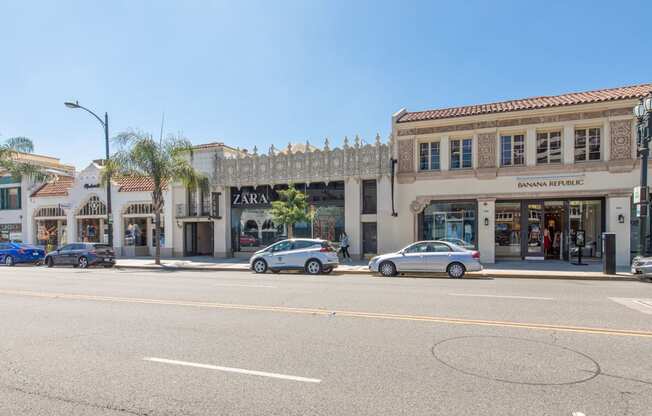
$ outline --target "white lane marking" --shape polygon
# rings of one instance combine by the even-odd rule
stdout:
[[[320,383],[321,379],[310,378],[274,373],[251,370],[236,368],[219,366],[174,360],[152,357],[144,357],[143,360],[147,361],[184,366],[200,368],[235,373],[281,379],[295,381],[311,383]]]
[[[276,288],[276,286],[268,285],[248,284],[241,284],[221,283],[216,283],[212,285],[214,286],[235,287],[259,288]]]
[[[585,414],[581,412],[574,412],[573,411],[572,416],[585,416]]]
[[[628,298],[610,297],[609,299],[622,305],[646,314],[652,314],[652,299],[636,298]]]
[[[448,296],[455,296],[476,297],[499,298],[514,299],[537,300],[554,300],[554,298],[544,297],[522,296],[497,295],[481,294],[469,294],[453,293],[449,293]]]

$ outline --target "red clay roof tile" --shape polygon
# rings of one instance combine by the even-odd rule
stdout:
[[[42,197],[63,196],[67,196],[69,190],[72,186],[74,182],[74,178],[67,176],[59,176],[51,182],[46,183],[34,192],[32,193],[31,197]]]
[[[555,96],[542,96],[491,103],[422,111],[405,113],[396,121],[400,123],[470,116],[485,114],[537,109],[573,105],[594,103],[618,100],[643,98],[652,92],[652,84],[637,85],[614,88],[564,94]]]

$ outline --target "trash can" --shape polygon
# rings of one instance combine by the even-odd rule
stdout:
[[[602,253],[603,273],[611,275],[616,274],[616,233],[606,233],[606,232],[602,234]]]

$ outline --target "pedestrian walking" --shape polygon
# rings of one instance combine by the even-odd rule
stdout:
[[[351,262],[351,257],[348,250],[350,244],[350,240],[346,232],[343,232],[340,238],[340,248],[342,256],[343,261],[347,259]]]

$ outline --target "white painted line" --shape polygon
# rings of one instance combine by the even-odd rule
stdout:
[[[143,360],[153,362],[185,366],[199,368],[235,373],[281,379],[295,381],[311,383],[320,383],[321,379],[310,378],[266,372],[228,367],[218,366],[175,360],[151,357],[144,357]]]
[[[454,296],[477,297],[497,298],[514,299],[537,300],[554,300],[554,298],[544,297],[522,296],[497,295],[481,294],[469,294],[453,293],[449,293],[448,296]]]
[[[212,285],[214,286],[227,287],[237,287],[258,288],[276,288],[276,286],[268,285],[248,284],[240,284],[220,283],[216,283]]]
[[[572,416],[585,416],[585,414],[581,412],[574,412],[573,411]]]

